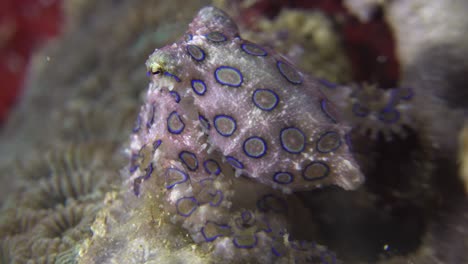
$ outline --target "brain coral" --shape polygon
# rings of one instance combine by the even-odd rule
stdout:
[[[242,39],[233,21],[224,12],[212,7],[206,7],[199,12],[183,38],[174,44],[155,50],[146,63],[151,80],[145,103],[135,123],[129,151],[131,158],[129,170],[133,191],[138,196],[145,192],[156,198],[170,221],[182,227],[195,242],[210,246],[215,255],[227,260],[240,256],[266,262],[291,260],[334,263],[334,255],[319,246],[289,236],[289,219],[295,214],[294,199],[286,195],[294,191],[308,190],[331,184],[354,190],[364,180],[345,139],[349,128],[342,124],[335,108],[321,91],[321,83],[313,77],[307,76],[297,69],[281,54]]]

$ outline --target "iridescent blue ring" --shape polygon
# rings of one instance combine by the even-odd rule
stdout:
[[[248,54],[254,56],[266,56],[267,54],[267,52],[261,47],[255,44],[249,43],[244,43],[241,45],[241,49]]]
[[[204,50],[199,47],[195,45],[187,45],[186,48],[188,53],[195,61],[200,62],[204,60],[206,56]]]
[[[252,97],[252,101],[254,104],[256,106],[262,110],[267,111],[271,111],[278,105],[279,101],[279,97],[275,92],[270,89],[256,89],[253,94]],[[257,97],[259,93],[265,93],[265,92],[269,94],[270,95],[272,95],[275,100],[272,105],[268,106],[267,106],[258,100],[260,99]]]
[[[198,161],[196,156],[194,153],[187,151],[184,150],[179,153],[179,157],[182,162],[190,171],[196,171],[198,168]],[[192,166],[187,160],[187,158],[191,158],[193,159],[195,164]],[[185,156],[188,155],[188,157]]]
[[[170,77],[174,78],[177,82],[181,82],[181,79],[175,75],[168,72],[164,72],[164,75]]]
[[[225,224],[219,224],[215,222],[211,221],[208,221],[204,224],[206,225],[202,227],[200,231],[206,242],[211,242],[215,240],[217,238],[221,236],[225,236],[222,234],[217,234],[213,236],[209,237],[209,235],[208,237],[205,231],[205,227],[210,223],[216,226],[221,229],[227,229],[230,231],[231,231],[231,227],[229,225]]]
[[[304,180],[308,181],[312,181],[321,179],[325,178],[329,175],[330,171],[330,169],[328,165],[325,162],[321,161],[312,161],[303,169],[302,174]],[[306,175],[307,170],[310,169],[311,166],[319,166],[325,171],[320,175],[319,175],[311,177]]]
[[[232,239],[234,245],[238,248],[248,249],[253,248],[257,245],[258,241],[256,234],[253,234],[254,238],[254,242],[250,245],[240,245],[237,240],[238,239],[235,235],[233,239],[233,241]]]
[[[221,114],[222,115],[216,115],[214,118],[214,126],[217,132],[221,135],[225,137],[229,137],[229,136],[233,135],[237,128],[237,124],[234,118],[230,116]],[[230,121],[232,126],[232,129],[229,131],[224,131],[218,126],[218,122],[222,120],[223,119],[225,119]]]
[[[204,165],[205,170],[209,175],[213,174],[217,176],[221,173],[221,169],[219,165],[216,161],[212,159],[208,159],[203,162],[203,167]],[[209,169],[210,164],[215,166],[216,169],[213,171]]]
[[[169,132],[173,134],[179,134],[184,130],[185,126],[185,125],[180,117],[176,111],[173,111],[169,116],[167,119],[167,127]],[[177,118],[177,121],[180,122],[180,128],[176,129],[172,128],[170,124],[171,119],[174,119],[172,118]]]
[[[206,85],[202,80],[197,79],[193,79],[192,81],[191,79],[191,85],[193,90],[196,94],[201,95],[201,96],[205,94],[207,90]],[[202,90],[197,89],[197,85],[198,86],[201,85]]]
[[[233,67],[227,66],[220,66],[215,70],[214,75],[215,78],[218,83],[232,87],[239,87],[242,85],[243,81],[243,76],[241,72],[237,69]],[[223,80],[219,75],[220,75],[222,71],[232,71],[231,73],[237,74],[239,81],[235,82],[231,82]]]
[[[231,156],[226,156],[226,161],[234,167],[240,169],[244,169],[244,165],[238,160],[235,158]]]
[[[223,192],[219,190],[215,190],[217,191],[214,193],[209,192],[208,194],[212,197],[214,198],[219,196],[219,200],[218,198],[217,202],[213,203],[213,201],[211,201],[209,202],[210,206],[216,207],[220,205],[222,202],[224,198]]]
[[[171,172],[169,171],[173,171],[181,176],[181,179],[178,181],[172,183],[168,185],[166,185],[166,189],[171,189],[178,184],[180,184],[186,182],[189,178],[189,177],[186,173],[179,169],[175,168],[169,168],[166,170],[166,174],[165,176],[167,182],[168,174]]]
[[[316,149],[321,153],[327,153],[332,152],[338,149],[341,145],[341,138],[339,134],[337,132],[333,131],[328,131],[324,133],[323,133],[317,141],[316,144]],[[330,147],[328,148],[324,148],[320,145],[324,142],[322,141],[325,140],[330,137],[336,137],[337,141]]]
[[[303,82],[303,78],[301,74],[292,66],[282,61],[277,61],[276,65],[279,71],[284,78],[289,82],[295,85],[299,85]]]
[[[198,202],[195,197],[183,197],[179,199],[178,199],[175,204],[176,208],[178,214],[185,217],[189,217],[198,207]],[[195,206],[192,207],[190,211],[186,213],[182,213],[179,208],[180,202],[185,201],[183,200],[188,200],[194,203]]]
[[[286,151],[290,153],[297,154],[301,153],[305,148],[305,144],[306,140],[305,134],[299,129],[295,127],[285,127],[287,128],[283,128],[280,132],[280,141],[282,148]],[[296,149],[293,149],[286,145],[285,142],[286,139],[284,138],[285,134],[286,133],[290,131],[293,131],[299,134],[301,138],[300,140],[302,141],[300,148]]]
[[[249,157],[254,158],[260,158],[262,157],[266,154],[267,150],[267,145],[264,139],[260,137],[256,136],[254,136],[247,138],[243,143],[243,150],[245,154]],[[259,153],[250,153],[247,149],[247,144],[254,142],[254,141],[261,144],[262,149],[261,149]]]
[[[223,34],[222,33],[217,31],[213,31],[205,35],[206,38],[211,41],[217,43],[223,42],[227,40],[227,37]]]
[[[288,184],[294,181],[294,177],[291,173],[282,171],[278,171],[280,172],[276,172],[273,177],[273,181],[279,184]],[[282,180],[278,179],[280,178],[287,177],[286,180]]]

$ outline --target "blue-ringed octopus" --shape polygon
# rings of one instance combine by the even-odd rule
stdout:
[[[290,194],[297,191],[305,191],[329,185],[336,185],[347,190],[355,190],[365,180],[352,151],[349,133],[352,127],[361,130],[371,130],[373,135],[382,130],[387,137],[409,121],[403,113],[409,108],[405,103],[413,97],[411,89],[378,90],[370,86],[357,89],[342,87],[309,75],[296,68],[289,59],[269,48],[258,45],[242,38],[235,23],[222,11],[213,7],[206,7],[199,12],[182,38],[173,44],[155,50],[146,63],[151,80],[144,103],[136,121],[130,144],[130,180],[134,194],[140,196],[147,192],[160,199],[161,206],[172,221],[182,226],[196,243],[210,246],[210,250],[224,259],[247,258],[257,251],[257,261],[265,263],[293,261],[315,263],[336,263],[335,255],[322,246],[290,237],[288,221],[295,209]]]

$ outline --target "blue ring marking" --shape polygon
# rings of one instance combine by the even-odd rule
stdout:
[[[255,44],[249,43],[245,43],[241,45],[241,49],[248,54],[254,56],[267,56],[267,52],[261,47]]]
[[[132,130],[133,133],[137,133],[140,129],[141,125],[141,119],[140,115],[138,115],[133,129]]]
[[[338,86],[338,85],[323,78],[319,78],[321,79],[318,79],[321,84],[328,88],[333,89],[337,88]]]
[[[237,126],[236,122],[234,118],[230,116],[221,114],[222,115],[216,115],[214,118],[214,126],[217,132],[221,135],[225,137],[228,137],[232,135],[236,131],[237,127]],[[221,131],[219,127],[218,126],[217,122],[222,121],[220,120],[226,119],[230,121],[231,121],[232,129],[229,131]]]
[[[275,92],[270,89],[256,89],[253,94],[252,97],[252,101],[254,104],[256,106],[262,110],[267,111],[271,111],[278,105],[279,101],[279,97]],[[271,106],[267,107],[266,106],[263,102],[260,102],[260,98],[258,98],[256,97],[260,94],[258,93],[267,93],[272,96],[274,97],[275,101]]]
[[[368,108],[356,102],[356,103],[353,104],[352,111],[356,116],[360,117],[364,117],[368,116],[369,112],[370,112]]]
[[[181,170],[180,170],[176,168],[168,168],[166,171],[166,176],[165,174],[166,181],[167,183],[170,171],[174,171],[174,173],[177,173],[180,177],[181,175],[181,179],[168,185],[166,185],[166,189],[172,189],[175,185],[180,184],[185,182],[189,179],[188,175]]]
[[[216,161],[212,159],[208,159],[203,162],[203,167],[204,165],[205,170],[209,175],[213,174],[217,176],[221,173],[221,169],[219,165]],[[214,171],[210,170],[209,166],[211,165],[215,166],[216,169]]]
[[[399,111],[395,109],[390,107],[387,107],[385,108],[379,112],[378,117],[379,120],[383,122],[388,124],[392,124],[398,121],[400,117],[400,113]],[[394,115],[393,119],[387,120],[384,118],[384,115],[388,113],[393,113]]]
[[[303,175],[304,180],[309,181],[319,180],[325,178],[329,175],[330,171],[330,169],[328,165],[325,162],[321,161],[312,161],[306,166],[302,172],[302,177]],[[312,166],[319,166],[325,171],[320,175],[311,177],[306,175],[307,170]]]
[[[201,124],[202,127],[207,130],[210,130],[210,124],[208,119],[203,116],[204,115],[199,114],[199,120]]]
[[[162,140],[156,140],[155,142],[154,140],[153,147],[153,151],[157,150],[162,143]]]
[[[316,143],[316,149],[321,153],[327,153],[332,152],[338,149],[341,145],[341,138],[339,134],[337,132],[333,131],[328,131],[326,132],[320,136]],[[322,141],[331,137],[336,137],[337,141],[336,142],[332,142],[333,144],[332,146],[328,146],[324,147],[320,145],[325,142]],[[331,138],[334,139],[336,138]]]
[[[154,116],[156,111],[156,107],[154,103],[151,106],[151,112],[150,117],[151,117],[149,121],[148,121],[146,125],[148,129],[150,129],[154,122]]]
[[[244,169],[244,166],[240,161],[235,158],[231,156],[226,156],[226,161],[231,165],[236,168],[240,169]]]
[[[193,35],[189,33],[185,35],[185,41],[187,42],[193,39]]]
[[[214,75],[215,78],[218,83],[232,87],[239,87],[242,85],[243,81],[243,76],[241,72],[237,69],[233,67],[227,66],[220,66],[215,70]],[[236,74],[239,79],[239,81],[235,83],[231,82],[227,82],[218,77],[219,74],[226,70]]]
[[[197,79],[193,79],[192,81],[191,79],[191,86],[193,90],[196,94],[201,95],[201,96],[205,94],[207,90],[206,85],[202,80]],[[196,85],[200,85],[202,86],[202,90],[200,92],[196,87]]]
[[[232,239],[234,245],[238,248],[248,249],[253,248],[257,245],[258,241],[256,234],[253,234],[254,238],[254,242],[252,244],[248,245],[240,245],[237,240],[238,240],[238,237],[236,236],[234,236],[233,241]]]
[[[183,197],[179,199],[178,199],[175,204],[176,208],[178,214],[185,217],[189,217],[198,207],[198,201],[194,198],[196,197]],[[194,203],[194,205],[189,212],[183,214],[179,208],[180,203],[187,200]]]
[[[181,79],[175,75],[168,72],[164,72],[164,75],[170,77],[174,78],[177,82],[181,82]]]
[[[249,157],[254,158],[260,158],[266,155],[267,149],[267,145],[264,139],[260,137],[256,136],[253,136],[246,139],[243,144],[243,150],[245,154]],[[248,147],[247,144],[255,143],[256,142],[261,144],[263,149],[261,151],[259,154],[253,154],[248,152],[246,148]]]
[[[337,121],[335,117],[328,111],[328,100],[322,98],[320,103],[322,112],[334,123],[337,123]]]
[[[187,51],[190,56],[196,61],[200,62],[204,60],[206,56],[204,50],[199,47],[195,45],[187,45],[186,48]]]
[[[218,43],[223,42],[227,40],[227,37],[223,34],[220,32],[215,31],[205,34],[205,37],[209,40],[213,42]]]
[[[138,197],[140,194],[140,186],[143,181],[144,176],[140,176],[136,178],[133,182],[133,188],[134,194]]]
[[[175,91],[171,91],[169,92],[174,98],[176,103],[179,103],[181,99],[180,95]]]
[[[273,181],[279,184],[288,184],[294,181],[294,177],[291,173],[287,172],[279,171],[280,172],[276,172],[273,177]],[[287,177],[287,180],[280,180],[278,179],[279,177],[284,178],[282,177]]]
[[[144,177],[144,180],[148,180],[151,176],[153,171],[153,163],[151,162],[145,170],[146,173]]]
[[[179,153],[179,157],[183,164],[191,171],[196,171],[198,168],[198,161],[196,156],[194,153],[187,151],[182,151]],[[194,164],[193,165],[188,163],[187,158],[192,158],[194,162]],[[187,155],[189,156],[186,156]]]
[[[184,122],[182,120],[176,111],[172,111],[167,119],[167,127],[169,132],[173,134],[179,134],[184,130],[185,126]],[[172,118],[177,118],[177,120],[180,124],[180,128],[176,129],[172,128],[170,124],[171,119],[174,119]]]
[[[297,85],[301,84],[303,82],[303,78],[300,73],[291,66],[282,61],[278,60],[276,64],[278,69],[281,74],[286,80],[292,84]]]
[[[287,128],[283,128],[280,132],[280,142],[283,149],[288,152],[294,154],[298,154],[305,150],[306,138],[304,133],[299,129],[295,127],[285,127]],[[301,145],[299,149],[293,149],[286,145],[283,138],[285,132],[286,133],[290,131],[294,131],[298,133],[302,139],[300,139],[302,142],[302,147]]]
[[[217,238],[221,236],[225,236],[222,234],[217,234],[213,236],[209,237],[205,232],[205,228],[208,224],[212,224],[221,229],[228,229],[230,233],[231,231],[231,227],[228,225],[223,224],[219,224],[215,222],[211,221],[207,221],[205,225],[205,226],[202,227],[200,231],[206,242],[211,242],[215,240]]]
[[[208,194],[215,199],[217,197],[219,197],[215,203],[212,202],[214,201],[210,201],[209,204],[214,207],[215,207],[219,206],[222,202],[224,198],[223,192],[219,190],[216,190],[216,192],[214,194],[210,192]]]
[[[283,213],[287,212],[288,209],[287,202],[283,199],[272,194],[266,194],[258,200],[256,204],[258,209],[263,212],[267,212],[271,210],[272,211],[276,213]]]

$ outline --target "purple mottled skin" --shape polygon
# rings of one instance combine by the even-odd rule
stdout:
[[[339,118],[334,107],[320,90],[320,83],[314,78],[301,73],[282,55],[242,39],[235,24],[222,11],[211,8],[204,8],[190,25],[185,37],[176,43],[156,50],[147,61],[148,70],[153,73],[153,81],[147,98],[157,106],[157,117],[142,115],[143,121],[155,124],[148,133],[146,140],[161,139],[165,160],[180,160],[179,151],[189,151],[200,164],[216,151],[216,160],[220,163],[229,162],[237,171],[264,184],[281,189],[286,192],[310,189],[333,183],[347,189],[354,189],[364,180],[344,140],[348,127],[337,122]],[[201,179],[206,176],[203,170],[191,172],[190,179]],[[179,121],[185,125],[182,131],[171,131],[171,121],[176,127]],[[181,96],[179,104],[167,94],[171,91]]]
[[[351,126],[364,124],[368,127],[396,127],[403,107],[398,103],[411,97],[409,93],[382,92],[368,87],[357,92],[345,87],[338,92],[336,86],[304,74],[282,55],[241,38],[234,22],[223,11],[207,6],[198,13],[185,35],[178,42],[155,50],[146,63],[151,79],[145,102],[137,119],[130,145],[131,162],[129,169],[133,191],[138,196],[146,192],[159,199],[160,206],[173,222],[184,228],[196,243],[213,243],[213,253],[225,259],[260,255],[263,263],[292,259],[319,258],[324,263],[335,263],[334,255],[319,246],[295,241],[288,237],[288,217],[298,206],[291,206],[295,198],[289,195],[291,192],[309,190],[327,185],[337,185],[348,190],[356,189],[364,180],[348,144],[348,134]],[[368,97],[380,98],[376,104],[368,104]],[[337,112],[348,121],[344,124]]]

